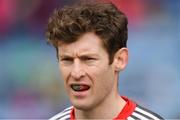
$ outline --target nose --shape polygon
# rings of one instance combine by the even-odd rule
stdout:
[[[71,72],[71,77],[73,77],[75,79],[79,79],[85,75],[85,73],[83,69],[83,67],[81,63],[78,59],[75,59],[74,62]]]

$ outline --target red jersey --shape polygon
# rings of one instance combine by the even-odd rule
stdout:
[[[122,110],[120,112],[113,120],[138,120],[136,119],[145,120],[159,120],[163,119],[162,117],[155,113],[149,110],[138,105],[134,102],[125,97],[121,97],[126,101],[126,104]],[[68,108],[67,108],[61,112],[50,119],[51,120],[75,120],[74,108],[72,106]]]

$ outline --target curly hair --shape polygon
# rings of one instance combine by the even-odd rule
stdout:
[[[114,55],[120,48],[125,47],[126,47],[127,41],[128,31],[127,27],[128,21],[124,13],[121,12],[116,6],[111,3],[96,3],[92,4],[88,3],[89,4],[84,4],[72,6],[66,6],[62,8],[57,8],[49,19],[46,35],[49,43],[53,45],[56,49],[58,54],[58,42],[61,41],[67,43],[71,43],[75,41],[84,34],[88,32],[92,32],[94,33],[102,39],[103,45],[105,48],[109,56],[109,63],[111,64],[113,61]]]

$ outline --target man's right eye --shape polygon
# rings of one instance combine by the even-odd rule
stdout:
[[[61,58],[61,61],[72,61],[72,59],[70,58]]]
[[[60,61],[61,63],[66,64],[70,64],[74,61],[73,60],[72,58],[61,58]]]

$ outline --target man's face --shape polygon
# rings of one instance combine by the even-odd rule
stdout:
[[[62,76],[64,80],[65,86],[67,90],[70,100],[75,108],[82,110],[89,110],[94,108],[101,104],[105,100],[110,99],[111,96],[117,86],[117,83],[114,69],[113,65],[109,65],[108,55],[106,51],[103,47],[101,39],[98,37],[93,33],[86,33],[75,42],[68,44],[64,43],[60,43],[58,48],[59,54],[59,66],[62,73]]]

